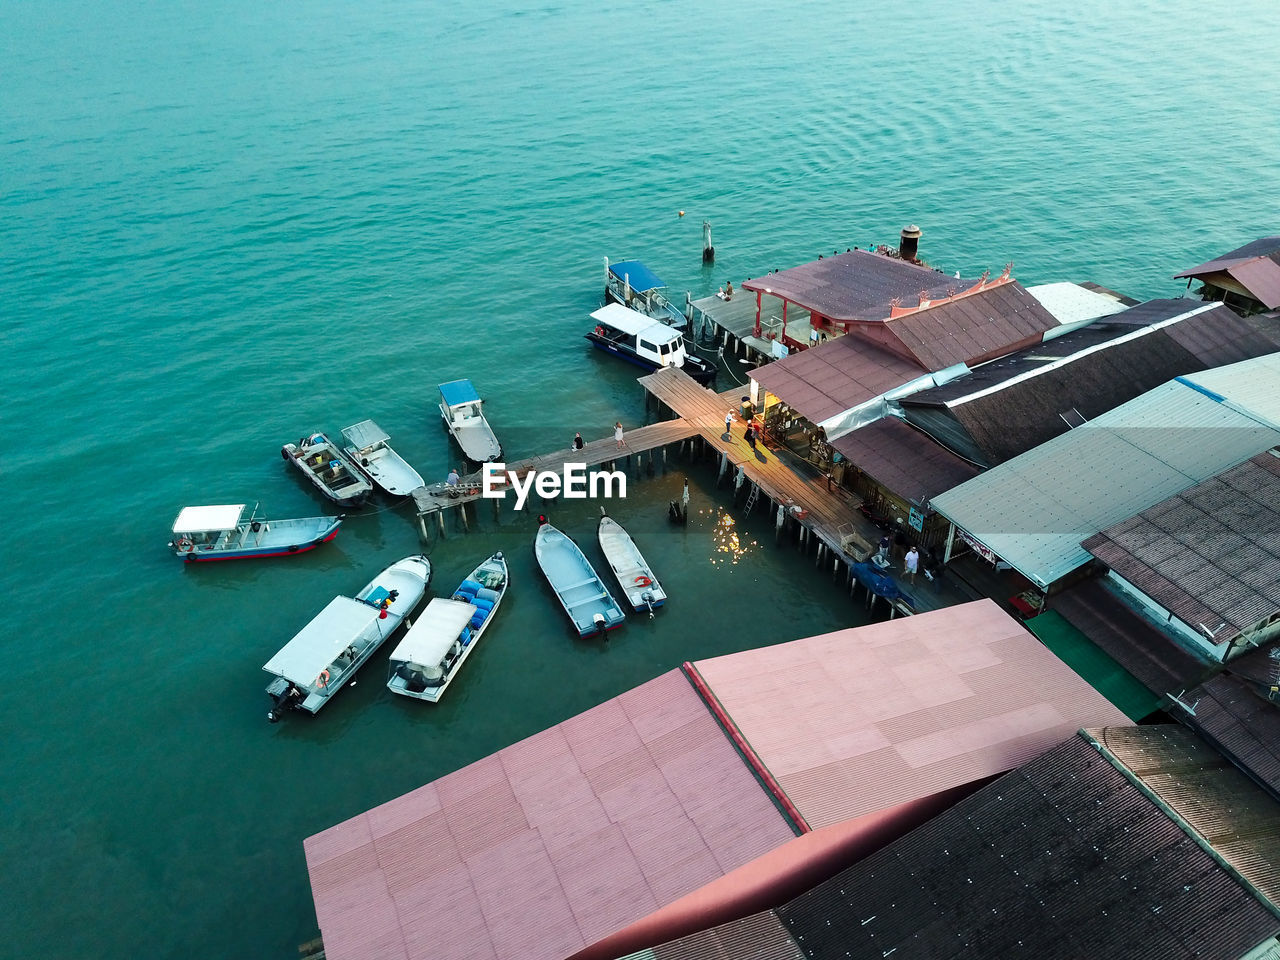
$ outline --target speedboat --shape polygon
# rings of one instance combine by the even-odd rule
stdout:
[[[601,549],[623,592],[634,611],[639,612],[647,609],[651,616],[654,609],[664,604],[667,596],[646,560],[626,530],[614,519],[606,515],[601,517],[598,527],[598,538]]]
[[[394,693],[431,702],[438,702],[492,621],[505,594],[509,581],[508,568],[502,553],[498,552],[484,561],[464,579],[450,599],[433,598],[418,620],[406,633],[390,656],[387,688]]]
[[[648,371],[669,367],[681,368],[692,378],[705,386],[714,383],[717,371],[714,363],[687,352],[683,336],[680,332],[667,324],[617,303],[610,303],[590,314],[595,323],[594,328],[584,336],[599,349],[617,356]]]
[[[417,488],[425,486],[421,475],[397,454],[389,444],[390,437],[373,420],[366,420],[343,429],[342,434],[349,444],[343,449],[357,467],[372,483],[392,496],[408,496]]]
[[[390,565],[353,597],[337,596],[262,667],[274,677],[266,689],[273,702],[267,718],[274,723],[288,710],[297,709],[316,714],[410,615],[424,596],[431,579],[432,567],[426,556],[409,556]]]
[[[246,517],[246,504],[187,506],[179,513],[172,527],[173,538],[169,544],[170,548],[188,563],[231,559],[290,555],[308,551],[334,538],[342,521],[343,516],[268,520],[258,516],[256,504]]]
[[[541,517],[535,541],[535,557],[542,571],[579,637],[603,636],[606,632],[623,625],[625,614],[575,542]]]
[[[324,433],[315,432],[294,443],[286,443],[281,450],[282,458],[294,464],[314,486],[330,499],[343,506],[354,507],[362,506],[372,493],[372,485],[340,449]]]
[[[456,441],[466,457],[473,462],[482,463],[501,459],[502,453],[501,446],[482,412],[482,401],[470,380],[462,379],[438,385],[441,396],[440,410],[444,424]]]

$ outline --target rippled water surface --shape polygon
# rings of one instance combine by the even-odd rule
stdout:
[[[382,686],[384,654],[322,714],[267,726],[262,664],[334,594],[356,590],[387,563],[421,548],[406,505],[352,515],[334,544],[295,560],[185,569],[164,550],[169,521],[185,503],[260,501],[271,515],[311,515],[324,508],[277,457],[281,442],[372,416],[430,479],[442,478],[455,458],[434,414],[435,384],[466,375],[479,385],[510,454],[527,455],[644,418],[632,371],[590,354],[580,333],[601,292],[601,257],[641,256],[681,297],[857,244],[894,241],[902,224],[920,223],[926,259],[969,276],[1012,260],[1022,281],[1092,280],[1136,296],[1177,295],[1173,272],[1277,229],[1280,6],[1243,0],[1226,21],[1189,2],[782,4],[579,2],[546,5],[407,3],[218,4],[9,1],[0,7],[0,318],[8,501],[2,578],[6,612],[1,897],[8,921],[0,955],[18,957],[290,957],[315,931],[302,839],[688,660],[859,623],[863,611],[753,516],[738,530],[742,553],[727,563],[717,506],[729,504],[709,467],[691,468],[695,521],[677,533],[664,520],[686,466],[633,482],[631,497],[613,510],[641,541],[674,597],[655,622],[632,620],[606,648],[571,641],[532,563],[529,518],[486,514],[431,548],[441,592],[495,548],[510,553],[515,582],[500,619],[439,708],[393,699]],[[594,504],[555,505],[554,520],[584,543],[593,538]],[[701,267],[702,220],[714,223],[717,264]]]

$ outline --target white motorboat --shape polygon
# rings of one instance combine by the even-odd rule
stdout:
[[[716,364],[688,352],[683,335],[672,326],[618,303],[611,302],[591,314],[595,327],[584,336],[600,350],[616,356],[647,371],[653,371],[669,366],[681,369],[697,382],[705,386],[715,382],[717,371]]]
[[[336,536],[343,517],[318,517],[269,520],[258,515],[256,506],[245,516],[246,504],[186,506],[174,521],[170,548],[187,562],[201,562],[231,559],[293,555],[311,550]]]
[[[482,401],[470,380],[462,379],[438,385],[441,395],[440,411],[445,425],[469,460],[479,463],[499,460],[502,456],[501,446],[482,412]]]
[[[371,420],[366,420],[345,428],[341,432],[349,444],[343,448],[361,472],[374,484],[387,493],[394,496],[408,496],[417,488],[425,486],[421,475],[397,454],[389,444],[390,436]]]
[[[654,609],[664,604],[667,596],[648,563],[626,530],[613,517],[601,516],[598,528],[598,539],[603,553],[629,603],[636,612],[648,610],[651,616]]]
[[[390,655],[388,687],[393,693],[431,702],[438,702],[492,621],[508,587],[510,572],[501,551],[484,561],[463,581],[450,599],[434,598]]]
[[[290,708],[317,713],[418,606],[428,587],[432,570],[428,557],[412,556],[395,562],[375,577],[355,597],[337,596],[262,667],[275,677],[266,688],[274,703],[267,718],[274,723]]]

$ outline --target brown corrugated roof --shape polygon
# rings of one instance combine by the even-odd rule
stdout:
[[[1094,577],[1048,597],[1048,607],[1056,611],[1155,694],[1176,693],[1199,681],[1210,671],[1209,665],[1177,645],[1154,625],[1126,604],[1107,587],[1105,578]]]
[[[1254,240],[1237,249],[1194,267],[1175,274],[1174,278],[1192,278],[1206,273],[1219,272],[1237,264],[1280,251],[1280,235]]]
[[[751,372],[751,378],[811,421],[816,423],[850,409],[907,383],[923,374],[922,368],[890,352],[851,335],[846,335],[763,366]]]
[[[926,504],[932,497],[978,475],[980,468],[957,456],[921,432],[896,417],[887,417],[833,440],[830,444],[853,465],[900,497],[918,504]]]
[[[865,251],[853,252],[825,258],[742,282],[743,289],[761,292],[770,290],[771,294],[838,321],[879,320],[889,316],[892,299],[899,298],[907,305],[916,303],[921,289],[931,296],[944,295],[949,287],[966,288],[978,283],[977,279],[964,280],[951,278],[941,272],[889,256]]]
[[[1085,724],[1124,722],[1124,716],[989,599],[945,609],[703,661],[695,664],[719,702],[803,817],[815,828],[871,813],[1010,769],[1031,758]]]
[[[793,838],[793,833],[680,671],[672,671],[617,698],[307,840],[305,848],[318,921],[330,960],[394,956],[407,958],[561,960]]]
[[[958,803],[953,809],[775,911],[809,958],[959,957],[1061,960],[1101,957],[1194,957],[1233,960],[1280,931],[1280,920],[1084,738],[1073,735],[1055,749]],[[751,953],[737,953],[733,960],[746,960]]]
[[[1280,611],[1280,451],[1264,452],[1083,541],[1087,550],[1192,628],[1203,623],[1221,643]]]
[[[1175,278],[1188,278],[1211,279],[1213,274],[1226,273],[1270,310],[1280,306],[1280,236],[1273,236],[1254,241],[1225,255],[1175,275]]]
[[[1194,712],[1177,711],[1178,719],[1202,734],[1218,749],[1270,791],[1271,795],[1280,799],[1280,703],[1272,702],[1255,693],[1249,684],[1230,674],[1220,674],[1179,698],[1194,708]]]

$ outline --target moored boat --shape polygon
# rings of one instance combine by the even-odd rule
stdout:
[[[569,537],[540,517],[540,524],[535,540],[535,557],[542,571],[579,637],[599,636],[622,625],[626,616],[577,544]]]
[[[349,444],[343,449],[361,472],[375,485],[392,496],[407,496],[416,489],[425,485],[421,475],[389,446],[389,435],[372,420],[365,420],[342,429],[342,434]]]
[[[677,329],[683,329],[687,323],[686,317],[665,297],[666,284],[640,260],[628,260],[611,263],[605,258],[606,299],[638,311],[649,317],[660,320]]]
[[[284,444],[281,453],[283,458],[297,467],[317,489],[330,499],[343,506],[354,507],[362,506],[372,493],[372,485],[340,449],[323,432],[315,432],[294,443]]]
[[[499,460],[502,455],[501,446],[482,412],[482,401],[470,380],[462,379],[438,385],[441,396],[440,410],[444,424],[469,460],[476,463]]]
[[[648,563],[627,531],[614,519],[606,515],[601,517],[598,527],[598,538],[601,549],[623,592],[634,611],[639,612],[647,609],[651,616],[654,609],[664,604],[667,596]]]
[[[258,516],[256,505],[245,517],[246,504],[187,506],[179,513],[172,527],[173,538],[168,546],[187,562],[196,562],[291,555],[308,551],[335,537],[344,517],[318,517],[269,520]]]
[[[717,371],[714,363],[687,352],[683,336],[679,331],[664,323],[617,303],[610,303],[590,314],[596,325],[584,336],[599,349],[617,356],[650,372],[668,366],[682,369],[697,382],[706,385],[714,383]]]
[[[274,723],[290,708],[317,713],[418,606],[430,582],[432,570],[430,560],[424,556],[411,556],[392,563],[353,597],[337,596],[262,667],[274,677],[266,689],[273,702],[267,718]]]
[[[502,553],[498,552],[484,561],[463,581],[450,599],[433,598],[417,621],[406,633],[390,656],[388,687],[393,693],[431,702],[438,702],[494,618],[509,584],[508,568]]]

